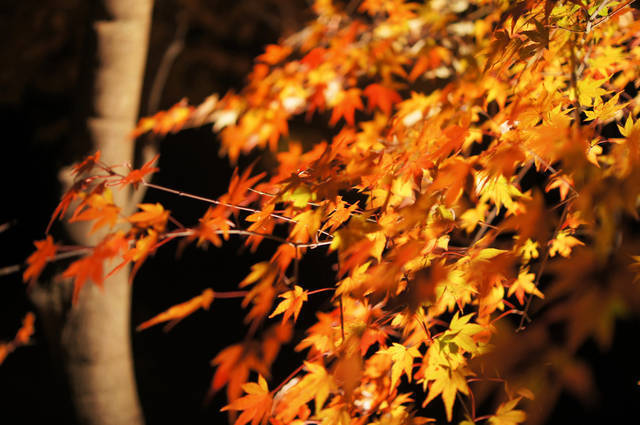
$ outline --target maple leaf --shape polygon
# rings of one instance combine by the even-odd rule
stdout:
[[[174,326],[180,321],[200,308],[208,310],[215,297],[215,293],[212,289],[208,288],[203,291],[201,295],[195,297],[185,302],[172,306],[167,310],[148,320],[135,327],[137,331],[141,331],[157,324],[169,321],[171,322],[163,329],[166,331],[170,330]]]
[[[72,175],[81,175],[89,172],[95,167],[99,165],[101,153],[99,149],[95,154],[87,157],[79,164],[74,165],[72,168]]]
[[[275,407],[276,417],[286,423],[290,423],[298,414],[300,407],[313,400],[316,412],[320,411],[326,402],[332,392],[336,391],[337,387],[334,378],[325,368],[322,364],[319,363],[304,361],[304,369],[308,372],[300,379],[296,380],[293,384],[288,387],[286,392],[278,394],[280,399]]]
[[[22,326],[17,332],[14,338],[14,343],[21,345],[25,345],[29,343],[30,339],[34,332],[35,314],[32,312],[28,312],[23,319]]]
[[[486,329],[482,326],[474,323],[469,323],[473,313],[460,317],[457,311],[449,324],[449,329],[442,334],[437,340],[441,355],[458,354],[460,348],[473,355],[478,354],[479,350],[478,342],[475,341],[474,336],[482,332]],[[447,364],[451,365],[451,358]]]
[[[274,65],[283,60],[293,52],[291,48],[287,46],[283,46],[276,44],[271,44],[266,46],[265,53],[256,57],[256,60],[263,62],[270,65]]]
[[[545,192],[548,192],[556,187],[559,190],[561,199],[564,201],[569,191],[575,191],[573,178],[571,176],[563,175],[553,175],[550,182],[545,188]]]
[[[368,108],[370,112],[377,106],[386,115],[391,115],[391,109],[393,105],[402,101],[401,96],[394,90],[375,83],[366,87],[363,93],[368,99]]]
[[[74,278],[74,288],[72,296],[72,303],[76,304],[80,292],[85,283],[90,280],[99,287],[102,287],[105,277],[103,272],[104,262],[116,256],[127,247],[128,243],[124,235],[120,232],[108,235],[96,246],[92,250],[91,254],[73,262],[69,266],[62,274],[63,278]]]
[[[143,211],[132,214],[127,220],[137,226],[144,228],[154,229],[159,232],[163,231],[166,225],[170,212],[164,209],[164,207],[159,203],[154,204],[139,204],[138,207]]]
[[[602,122],[606,122],[616,117],[629,103],[618,104],[620,93],[618,93],[606,102],[604,104],[601,99],[597,99],[593,106],[593,111],[585,110],[584,112],[586,116],[585,121],[591,121],[597,119]]]
[[[430,187],[432,191],[444,190],[444,204],[451,207],[459,198],[463,192],[467,177],[471,169],[468,161],[458,157],[453,157],[444,161],[438,169],[438,173],[436,178]]]
[[[218,204],[216,207],[209,207],[203,217],[199,219],[199,225],[194,231],[193,235],[189,237],[189,241],[198,238],[197,246],[201,246],[207,241],[212,243],[218,247],[222,246],[222,240],[218,234],[222,233],[225,240],[228,239],[228,232],[234,225],[234,223],[227,219],[226,216],[227,208]]]
[[[528,269],[524,268],[519,274],[517,279],[513,282],[509,288],[507,296],[511,296],[515,293],[516,297],[522,306],[524,303],[524,297],[525,293],[532,294],[540,298],[544,298],[544,295],[539,291],[534,282],[535,278],[535,274],[531,273],[528,273]]]
[[[88,234],[92,234],[97,230],[106,225],[113,227],[119,219],[120,208],[114,204],[111,190],[107,189],[100,193],[93,193],[75,210],[69,222],[73,222],[87,220],[96,220]]]
[[[584,245],[584,243],[572,236],[570,234],[568,230],[561,230],[556,236],[550,243],[549,254],[553,258],[557,253],[566,258],[570,255],[573,247],[580,245]]]
[[[30,339],[34,332],[35,315],[31,312],[28,312],[23,319],[22,324],[12,341],[5,343],[0,342],[0,365],[3,363],[7,356],[17,348],[21,346],[26,345],[30,342]]]
[[[338,196],[336,199],[336,207],[331,213],[328,220],[326,221],[321,230],[328,230],[332,233],[341,225],[348,220],[358,207],[355,203],[346,207],[347,203],[342,200],[342,197]]]
[[[32,284],[38,279],[47,262],[54,257],[57,251],[58,247],[54,242],[51,235],[47,235],[45,239],[34,242],[36,249],[27,259],[26,262],[29,265],[23,274],[23,281]]]
[[[89,183],[87,179],[83,179],[74,183],[67,191],[63,196],[60,202],[56,207],[51,217],[46,229],[45,233],[49,233],[51,227],[56,218],[61,217],[63,218],[72,202],[78,198],[82,192],[84,190],[88,187]]]
[[[469,389],[465,376],[473,374],[463,367],[453,369],[445,365],[429,365],[424,373],[423,384],[425,389],[429,388],[428,394],[423,404],[424,407],[432,400],[439,395],[441,395],[445,408],[448,422],[452,421],[452,412],[457,392],[467,395],[469,394]],[[431,381],[434,381],[429,385],[426,384]]]
[[[311,70],[316,68],[320,65],[325,62],[325,56],[327,52],[327,49],[320,47],[315,47],[306,54],[300,61],[300,63],[306,66]]]
[[[282,323],[286,322],[291,317],[292,313],[294,317],[294,323],[296,322],[303,303],[308,300],[308,292],[296,284],[293,290],[285,292],[285,293],[278,296],[283,299],[269,317],[270,318],[283,313]]]
[[[276,290],[273,285],[278,277],[279,271],[276,266],[268,262],[261,262],[252,266],[252,272],[238,285],[242,288],[255,283],[255,285],[247,294],[241,303],[244,309],[251,303],[253,306],[245,318],[245,322],[253,321],[255,325],[264,318],[270,311],[276,294]]]
[[[340,93],[335,103],[330,120],[329,125],[333,126],[343,117],[348,125],[353,126],[355,125],[354,118],[355,110],[362,110],[364,107],[362,103],[360,89],[353,88]]]
[[[499,210],[503,205],[510,213],[515,213],[521,208],[521,204],[515,201],[514,198],[527,198],[512,182],[508,181],[504,175],[490,177],[484,172],[480,172],[475,174],[476,180],[476,192],[481,195],[481,200],[491,200]]]
[[[227,193],[218,198],[220,202],[227,203],[232,205],[245,206],[252,202],[258,195],[254,193],[247,195],[247,192],[260,180],[266,175],[265,171],[252,177],[249,177],[253,169],[254,164],[252,164],[239,176],[237,168],[234,169],[228,189]]]
[[[153,158],[143,165],[140,169],[136,169],[132,170],[116,184],[123,186],[131,183],[136,190],[139,184],[144,182],[144,178],[149,174],[159,171],[159,168],[152,166],[159,158],[160,154],[156,154]]]
[[[416,347],[410,347],[408,348],[401,344],[397,343],[393,343],[393,345],[385,350],[380,350],[379,353],[383,353],[391,356],[392,363],[391,374],[391,387],[395,388],[403,372],[407,377],[408,381],[411,382],[414,359],[420,357],[420,353]]]
[[[251,421],[252,425],[265,424],[270,416],[273,402],[273,398],[268,389],[266,381],[260,374],[257,383],[250,382],[242,385],[242,389],[248,394],[236,400],[221,409],[221,411],[233,410],[242,412],[233,425],[243,425]]]
[[[537,259],[539,256],[539,251],[538,253],[539,246],[538,242],[535,242],[530,239],[527,239],[524,245],[519,248],[518,253],[522,258],[522,263],[528,263],[532,259]]]
[[[211,383],[209,397],[226,385],[227,387],[227,397],[230,402],[240,397],[242,390],[242,385],[247,382],[251,370],[267,376],[268,371],[264,364],[259,358],[255,351],[250,344],[233,344],[221,350],[211,362],[212,365],[217,367]]]
[[[124,253],[122,257],[124,261],[112,270],[107,277],[108,277],[115,273],[127,264],[131,262],[135,262],[130,277],[130,281],[133,281],[135,275],[146,259],[150,255],[155,251],[158,241],[158,233],[149,227],[145,236],[139,237],[136,241],[135,246]]]
[[[171,132],[179,131],[190,119],[195,109],[193,106],[189,106],[185,98],[166,111],[159,111],[152,117],[144,117],[140,119],[135,129],[130,132],[130,138],[134,139],[151,130],[155,133],[163,136]]]
[[[524,411],[520,410],[513,410],[517,404],[521,399],[520,397],[500,404],[496,411],[497,412],[488,419],[489,423],[493,425],[516,425],[525,421],[526,419],[526,415]]]

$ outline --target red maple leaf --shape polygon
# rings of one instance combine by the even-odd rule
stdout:
[[[98,165],[101,156],[101,152],[99,150],[93,155],[91,155],[86,158],[79,164],[74,165],[72,171],[72,175],[80,175],[91,171],[94,167]]]
[[[26,261],[29,266],[25,271],[23,275],[23,281],[28,282],[31,284],[37,280],[48,261],[55,256],[58,247],[55,244],[51,235],[47,235],[46,239],[34,242],[36,247],[36,251],[30,255]]]
[[[131,183],[134,187],[134,189],[137,189],[139,184],[144,182],[144,177],[149,174],[150,174],[159,170],[159,168],[151,166],[156,162],[159,157],[159,154],[156,154],[151,160],[146,163],[139,169],[135,169],[130,171],[128,175],[122,178],[117,184],[124,186]]]
[[[334,106],[331,118],[330,119],[329,124],[333,126],[343,117],[349,126],[354,126],[354,115],[356,109],[361,110],[364,108],[361,98],[361,89],[353,88],[343,92],[342,98],[339,103]]]
[[[390,115],[393,104],[403,101],[402,100],[401,96],[394,90],[378,84],[371,84],[364,89],[364,94],[368,99],[368,109],[371,113],[376,106],[386,115]]]

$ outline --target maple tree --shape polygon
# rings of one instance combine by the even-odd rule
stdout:
[[[57,244],[50,235],[36,243],[23,279],[34,282],[49,261],[79,255],[62,274],[74,280],[74,303],[86,282],[107,286],[110,274],[133,264],[132,278],[148,258],[170,241],[222,247],[230,237],[242,237],[253,252],[271,239],[278,247],[253,266],[236,291],[205,290],[138,325],[139,331],[167,321],[169,328],[195,311],[213,309],[218,298],[242,298],[248,336],[215,355],[211,393],[225,389],[235,424],[420,424],[434,421],[421,410],[441,398],[447,422],[504,424],[539,423],[562,387],[583,395],[592,391],[588,373],[575,353],[589,337],[605,348],[611,343],[614,321],[624,311],[640,309],[640,294],[634,280],[639,267],[637,241],[625,235],[638,215],[640,188],[640,104],[637,90],[640,79],[640,23],[631,1],[530,0],[519,2],[479,0],[435,1],[422,4],[396,0],[368,0],[346,3],[318,0],[312,5],[317,18],[299,32],[264,50],[241,92],[210,97],[198,106],[182,101],[170,109],[141,119],[131,138],[151,132],[161,136],[189,127],[211,125],[220,138],[220,152],[235,164],[241,155],[261,149],[275,158],[275,166],[257,174],[255,165],[234,172],[226,193],[213,199],[151,183],[157,156],[139,168],[103,162],[98,151],[73,168],[75,179],[51,218],[92,222],[91,232],[102,231],[99,244],[80,248]],[[198,223],[182,224],[161,204],[140,203],[137,213],[124,213],[112,194],[131,185],[203,201],[209,207]],[[324,288],[311,288],[299,276],[308,252],[322,249],[336,261],[336,280]],[[298,117],[325,120],[333,133],[331,140],[316,140],[310,148],[293,139],[290,123]],[[266,383],[277,355],[288,342],[307,359],[280,382]],[[559,346],[547,346],[549,325],[567,323],[567,339]],[[315,313],[317,320],[299,341],[291,341],[298,317]],[[310,297],[328,297],[330,310],[311,313],[304,308]],[[27,316],[24,330],[6,352],[26,342],[34,321]],[[530,351],[557,367],[549,372],[541,360],[522,367]],[[500,400],[492,410],[479,412],[492,393]],[[612,270],[612,277],[597,280],[603,270]]]

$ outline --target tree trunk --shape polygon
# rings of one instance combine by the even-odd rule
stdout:
[[[90,282],[83,287],[77,305],[71,306],[71,283],[58,277],[48,284],[38,284],[30,295],[40,314],[56,358],[61,361],[68,383],[79,424],[104,425],[136,425],[144,423],[136,389],[131,347],[130,312],[131,294],[128,269],[124,269],[105,281],[103,290]],[[137,121],[146,58],[153,0],[95,0],[91,28],[94,45],[88,52],[87,69],[80,70],[88,79],[88,103],[82,110],[86,139],[90,142],[89,153],[101,150],[101,161],[107,164],[132,163],[134,158],[134,143],[127,137]],[[87,226],[67,226],[73,244],[94,245],[101,235],[88,236]],[[127,210],[131,210],[133,195],[130,191],[115,189],[114,201]],[[110,270],[110,265],[105,265],[105,270]]]

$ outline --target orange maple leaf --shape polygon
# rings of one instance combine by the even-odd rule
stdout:
[[[393,89],[374,83],[366,87],[363,93],[368,99],[368,109],[371,113],[376,106],[386,115],[390,115],[391,111],[393,105],[402,101],[401,96]]]
[[[538,289],[535,284],[535,274],[531,273],[528,273],[528,269],[524,269],[519,273],[518,277],[511,285],[508,292],[507,296],[511,296],[515,293],[516,297],[521,305],[524,305],[524,301],[525,293],[532,294],[544,299],[544,296]]]
[[[557,175],[552,176],[549,184],[545,188],[545,192],[548,192],[555,188],[559,189],[561,200],[564,201],[569,191],[575,191],[573,177],[565,175]]]
[[[265,424],[270,416],[273,402],[273,398],[268,388],[266,381],[260,374],[257,383],[250,382],[242,385],[242,389],[248,394],[236,400],[221,409],[221,411],[234,410],[242,412],[236,421],[234,425],[243,425],[251,421],[252,425],[257,425],[258,423]]]
[[[28,312],[23,319],[22,327],[17,332],[13,340],[7,343],[0,343],[0,364],[2,364],[8,355],[19,347],[28,344],[34,332],[34,328],[35,316],[33,312]]]
[[[164,331],[168,331],[183,319],[197,310],[201,308],[205,310],[208,310],[215,297],[215,293],[212,289],[208,288],[203,291],[201,295],[195,297],[187,301],[173,306],[154,317],[140,324],[136,329],[137,331],[141,331],[157,324],[169,321],[170,323],[165,326]]]
[[[250,349],[251,345],[235,344],[224,348],[210,363],[214,366],[218,366],[212,380],[208,398],[226,385],[227,387],[227,396],[228,400],[233,401],[240,397],[242,385],[247,382],[251,370],[265,375],[269,373],[257,355],[254,350]]]
[[[226,216],[227,208],[218,204],[217,206],[209,208],[203,217],[199,219],[199,223],[198,227],[194,229],[194,235],[189,237],[189,241],[198,238],[197,246],[199,246],[208,241],[219,247],[222,245],[222,240],[219,235],[221,232],[226,241],[228,237],[228,232],[234,225],[234,223],[227,219]]]
[[[218,201],[233,205],[244,206],[250,203],[257,198],[257,193],[252,193],[247,196],[247,192],[260,180],[267,174],[264,172],[260,173],[252,177],[249,177],[252,171],[254,164],[252,164],[245,169],[241,176],[238,173],[238,168],[234,169],[227,193],[221,196]]]
[[[316,47],[307,53],[300,61],[300,63],[307,66],[310,70],[316,68],[325,61],[325,56],[328,51],[324,48],[320,47]]]
[[[18,330],[14,339],[14,342],[18,344],[23,345],[27,344],[34,332],[35,315],[31,312],[28,312],[23,319],[23,323],[20,329]]]
[[[72,222],[87,220],[96,220],[89,232],[90,235],[100,228],[106,225],[113,227],[119,219],[120,208],[113,203],[112,192],[108,189],[101,193],[93,193],[75,210],[73,215],[69,220],[70,224]]]
[[[34,242],[36,249],[36,251],[29,256],[26,261],[28,266],[23,275],[23,281],[32,284],[37,280],[48,261],[55,256],[58,248],[56,244],[55,244],[51,235],[47,235],[45,239]]]
[[[254,326],[265,317],[271,309],[276,294],[276,290],[273,286],[279,275],[279,271],[275,265],[267,262],[261,262],[252,266],[252,272],[238,285],[242,288],[255,283],[255,285],[247,294],[242,302],[242,307],[245,308],[251,303],[253,306],[245,318],[245,322],[252,321]]]
[[[164,207],[159,203],[154,204],[139,204],[138,207],[143,211],[132,214],[128,219],[128,221],[139,227],[146,228],[152,228],[157,231],[163,231],[166,225],[170,212],[164,209]]]
[[[60,217],[61,218],[65,215],[68,209],[72,202],[78,198],[82,192],[88,187],[89,183],[88,179],[84,179],[76,182],[71,186],[63,196],[60,202],[55,209],[51,217],[46,229],[45,233],[48,233],[52,225],[56,218]]]
[[[337,104],[334,107],[329,123],[332,127],[334,125],[343,117],[349,126],[354,126],[354,118],[355,110],[362,110],[364,107],[362,103],[360,89],[353,88],[341,93],[341,97]]]
[[[274,65],[283,60],[291,53],[292,49],[287,46],[283,46],[275,44],[271,44],[266,46],[265,53],[256,57],[256,60],[266,63],[270,65]]]
[[[132,184],[134,187],[134,189],[137,189],[139,184],[143,182],[146,175],[150,174],[159,170],[159,168],[151,166],[158,160],[160,155],[156,154],[151,160],[146,163],[139,169],[135,169],[130,171],[127,176],[123,177],[117,184],[123,187],[128,184]]]
[[[269,317],[270,318],[283,313],[282,323],[286,322],[293,314],[295,324],[303,304],[308,298],[308,292],[296,284],[293,290],[285,292],[285,293],[278,296],[284,298]]]
[[[114,234],[109,235],[96,246],[92,250],[91,254],[76,261],[70,264],[68,268],[63,272],[62,276],[66,278],[74,278],[74,288],[72,298],[73,305],[77,302],[80,291],[87,281],[90,280],[100,287],[101,287],[104,281],[103,266],[105,261],[114,257],[127,247],[128,243],[123,233],[119,232]]]
[[[130,133],[130,137],[134,139],[151,130],[155,133],[163,136],[171,132],[176,132],[183,128],[186,123],[190,120],[195,108],[188,105],[186,99],[183,99],[166,111],[157,112],[153,117],[144,117],[140,119],[135,129]]]
[[[463,159],[456,157],[452,157],[451,159],[445,160],[439,168],[437,176],[435,180],[429,188],[434,191],[444,190],[444,201],[445,205],[450,206],[456,202],[462,193],[463,189],[471,168],[469,163]]]
[[[94,167],[98,165],[100,159],[101,153],[99,149],[95,154],[87,157],[79,164],[74,165],[72,168],[72,175],[80,175],[91,171]]]
[[[134,262],[134,266],[129,280],[132,281],[135,275],[147,257],[154,252],[158,245],[158,234],[154,229],[148,228],[146,236],[139,238],[136,242],[135,246],[123,254],[124,261],[111,271],[107,277],[108,277],[115,273],[130,262]]]

